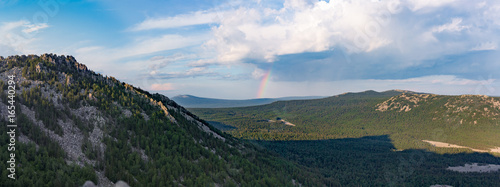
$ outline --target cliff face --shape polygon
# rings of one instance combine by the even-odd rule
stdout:
[[[20,162],[18,166],[18,176],[33,184],[51,182],[55,185],[82,185],[85,181],[90,180],[102,186],[108,186],[121,179],[132,186],[141,186],[147,183],[160,186],[171,185],[214,185],[251,184],[265,177],[286,184],[291,183],[293,177],[290,171],[275,172],[274,167],[283,167],[280,162],[263,165],[271,159],[280,159],[266,154],[252,145],[236,139],[214,128],[167,97],[160,94],[152,94],[111,77],[103,76],[90,70],[71,56],[60,56],[52,54],[44,54],[40,56],[32,55],[12,56],[0,59],[0,85],[3,89],[1,95],[0,110],[1,120],[6,123],[8,114],[7,76],[15,76],[16,92],[16,118],[19,128],[17,136],[19,142]],[[48,166],[39,167],[38,160],[46,160]],[[16,185],[19,181],[0,181],[4,184]],[[252,173],[250,168],[259,168],[261,173]],[[35,156],[27,156],[28,152]],[[47,167],[54,169],[46,171]]]

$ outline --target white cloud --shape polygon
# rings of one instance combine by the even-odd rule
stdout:
[[[412,65],[419,65],[422,60],[431,59],[441,55],[448,55],[470,50],[478,44],[465,40],[443,41],[441,37],[447,34],[467,30],[469,35],[478,38],[482,35],[492,33],[484,33],[479,27],[484,27],[485,23],[479,20],[495,20],[497,11],[491,9],[497,4],[493,1],[481,2],[479,7],[478,2],[469,2],[461,0],[444,0],[440,1],[426,0],[400,0],[374,1],[368,2],[360,0],[316,1],[308,0],[285,0],[282,7],[268,7],[264,4],[242,3],[232,3],[238,6],[218,6],[212,9],[166,17],[149,18],[134,26],[131,30],[167,29],[200,24],[214,24],[210,37],[204,44],[206,51],[211,52],[215,57],[202,59],[190,63],[189,66],[206,66],[212,64],[221,64],[225,65],[241,63],[248,59],[260,61],[274,62],[281,55],[309,52],[318,52],[341,49],[347,53],[367,53],[385,48],[395,54],[399,52],[406,61],[400,62],[401,66]],[[487,7],[489,11],[484,11],[483,18],[471,17],[467,14],[460,18],[448,18],[438,12],[447,6],[457,13],[477,11],[483,7]],[[153,45],[144,44],[144,50],[149,51],[154,50],[155,42],[161,40],[156,38],[151,41]],[[138,50],[126,52],[131,54],[140,53],[142,48]],[[436,25],[445,20],[450,23]],[[406,11],[405,6],[412,11]]]
[[[46,24],[32,24],[31,22],[24,20],[9,22],[5,22],[0,25],[0,55],[6,55],[22,54],[33,53],[37,50],[33,46],[33,42],[37,40],[34,34],[43,29],[47,28],[49,26]]]
[[[323,82],[317,81],[311,82],[307,81],[297,82],[281,82],[269,81],[267,87],[266,92],[263,97],[305,96],[315,95],[326,96],[330,96],[340,94],[346,92],[359,92],[368,90],[385,91],[395,89],[411,90],[412,91],[439,94],[479,94],[496,95],[500,94],[497,89],[487,92],[485,92],[477,88],[490,87],[496,87],[500,86],[500,83],[494,79],[483,80],[479,80],[460,78],[453,75],[434,75],[430,76],[426,76],[404,79],[379,79],[357,80],[327,81]]]
[[[486,6],[487,5],[486,1],[482,1],[484,2],[477,3],[476,6],[478,8],[482,8]]]
[[[162,36],[150,38],[142,39],[139,40],[134,44],[129,47],[118,49],[118,53],[122,57],[127,57],[139,55],[148,54],[156,52],[168,50],[181,48],[197,44],[198,43],[203,40],[203,36],[190,36],[188,37],[180,35],[162,35]]]
[[[101,46],[92,46],[88,47],[85,47],[79,48],[74,51],[77,53],[89,53],[97,51],[103,49],[103,47]]]
[[[251,75],[253,75],[251,76],[255,79],[259,79],[263,77],[264,75],[265,77],[266,72],[264,70],[257,68],[255,68]]]
[[[77,57],[79,61],[88,65],[92,69],[116,73],[120,71],[116,69],[116,65],[123,62],[118,62],[121,60],[126,60],[126,58],[138,57],[152,54],[165,51],[182,48],[199,44],[206,40],[206,36],[202,35],[189,36],[175,35],[159,35],[161,36],[151,37],[136,38],[135,41],[131,42],[123,47],[109,48],[94,46],[83,47],[75,50],[75,57]],[[142,64],[142,67],[147,67],[147,65]]]
[[[199,73],[203,72],[208,68],[204,67],[196,67],[192,68],[186,71],[185,74],[186,75],[195,75]]]
[[[148,67],[150,70],[151,71],[150,74],[156,74],[154,73],[172,63],[185,60],[189,60],[196,59],[198,56],[194,54],[189,54],[178,53],[168,56],[155,56],[149,59],[150,60],[146,63],[144,64],[149,64]]]
[[[405,83],[424,84],[431,84],[452,85],[479,85],[481,84],[481,80],[474,80],[470,79],[460,78],[454,75],[434,75],[430,76],[427,76],[414,78],[395,80],[385,80],[387,81],[397,83]],[[488,80],[491,82],[495,81],[494,79],[490,79],[492,80]]]
[[[412,11],[416,11],[421,10],[427,8],[434,8],[443,6],[448,5],[456,1],[454,0],[408,0],[408,2]]]
[[[495,3],[491,3],[491,1],[488,1],[488,3],[486,3],[486,8],[485,10],[481,10],[482,12],[482,19],[477,21],[483,21],[490,25],[496,25],[496,26],[500,25],[500,4],[498,4],[498,1],[495,1]]]
[[[219,73],[215,72],[214,72],[205,67],[195,67],[182,71],[171,71],[166,73],[156,72],[155,70],[153,74],[150,73],[150,75],[154,75],[154,77],[152,78],[159,79],[181,79],[186,78],[207,77],[219,77],[224,76]]]
[[[214,59],[200,59],[195,61],[194,61],[188,64],[188,66],[194,67],[209,66],[207,65],[220,64]]]
[[[218,21],[221,14],[220,12],[199,11],[190,14],[186,14],[178,15],[172,17],[150,18],[147,19],[130,29],[130,30],[134,31],[138,31],[156,29],[164,29],[180,27],[194,25],[198,25],[205,24],[214,23]]]
[[[459,32],[463,30],[463,29],[467,29],[471,27],[469,26],[467,26],[461,25],[462,21],[463,21],[462,18],[453,18],[451,22],[451,23],[444,24],[433,28],[432,31],[435,32],[442,32],[446,31],[451,32]]]
[[[423,61],[446,55],[460,54],[476,47],[476,41],[483,41],[487,38],[497,41],[496,30],[500,27],[490,23],[499,22],[500,18],[498,2],[494,1],[486,1],[479,9],[476,2],[470,2],[462,0],[445,0],[441,1],[425,0],[396,0],[372,2],[357,0],[319,1],[297,0],[284,1],[283,7],[277,8],[246,6],[231,11],[225,10],[229,16],[223,16],[219,24],[212,29],[212,38],[205,43],[206,48],[218,56],[209,63],[230,64],[249,60],[264,62],[275,62],[280,55],[295,54],[307,52],[318,52],[341,49],[349,54],[356,53],[368,53],[381,50],[386,50],[404,60],[400,61],[401,67],[421,65]],[[445,9],[449,14],[441,13]]]
[[[9,31],[13,30],[17,28],[21,28],[25,26],[25,25],[29,25],[30,22],[23,20],[19,20],[21,21],[9,22],[4,22],[0,30],[5,31]]]
[[[492,50],[496,50],[498,46],[497,45],[496,43],[492,42],[484,42],[486,43],[482,43],[471,49],[471,51],[483,51]]]
[[[259,8],[240,8],[233,11],[232,16],[222,19],[220,25],[213,28],[213,38],[205,44],[218,52],[218,61],[223,62],[237,61],[247,58],[262,59],[272,63],[277,56],[281,55],[308,52],[317,52],[329,50],[338,45],[349,46],[349,52],[361,52],[371,51],[390,44],[392,41],[385,32],[388,27],[384,27],[391,21],[381,16],[391,14],[391,8],[389,3],[373,3],[356,0],[352,1],[322,1],[312,2],[301,0],[286,0],[282,9]]]
[[[164,83],[162,84],[152,84],[150,88],[150,90],[157,91],[166,91],[175,90],[175,89],[172,83]]]
[[[42,24],[38,24],[38,25],[31,24],[25,25],[26,29],[23,29],[23,32],[27,34],[32,34],[30,33],[36,32],[42,29],[50,27],[47,25],[49,24],[43,23]]]
[[[246,79],[253,81],[262,77],[267,72],[261,68],[269,66],[258,62],[281,62],[282,55],[335,50],[343,51],[350,64],[339,64],[338,72],[360,74],[351,77],[374,77],[366,71],[381,71],[374,76],[385,77],[392,72],[420,66],[425,63],[439,67],[435,59],[444,58],[473,50],[496,50],[499,40],[497,32],[500,18],[498,1],[473,2],[446,0],[439,1],[423,0],[385,0],[381,1],[349,0],[316,1],[310,0],[285,0],[282,6],[265,2],[254,4],[237,3],[239,6],[228,6],[218,9],[210,9],[172,16],[148,18],[138,24],[130,26],[129,31],[155,30],[150,32],[125,32],[134,40],[122,46],[107,48],[100,44],[86,45],[74,51],[78,60],[89,65],[89,68],[132,80],[137,77],[129,77],[137,74],[157,77],[155,84],[157,88],[164,86],[161,80],[169,78],[173,81],[188,80],[204,81],[208,79],[212,80],[229,75],[235,77],[244,75]],[[386,89],[400,88],[405,85],[473,86],[477,81],[449,76],[439,76],[397,80],[370,80],[381,88],[388,83],[393,84]],[[311,83],[311,90],[306,83],[297,84],[305,91],[293,90],[294,81],[285,91],[307,95],[323,93],[332,93],[332,89],[321,89],[326,85]],[[46,27],[29,23],[13,23],[9,26],[16,28],[20,34],[34,33]],[[297,55],[304,58],[304,63],[324,67],[328,63],[335,64],[329,67],[337,68],[337,59],[319,60]],[[177,57],[167,50],[203,45],[205,51],[178,50],[197,54],[191,57],[187,53]],[[213,26],[211,31],[205,35],[173,34],[169,31],[192,33],[204,32],[197,27],[185,27],[202,24]],[[355,86],[343,91],[363,90],[377,88],[363,85],[360,79]],[[334,82],[337,88],[354,81]],[[238,66],[239,70],[220,67]],[[151,88],[151,81],[142,87]],[[379,70],[365,68],[380,66]],[[339,75],[337,80],[345,79],[344,75]],[[425,73],[412,73],[417,76]]]
[[[155,56],[151,58],[150,57],[150,61],[156,61],[165,59],[165,56]]]

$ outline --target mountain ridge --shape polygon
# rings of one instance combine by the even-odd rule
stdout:
[[[373,90],[368,90],[360,92],[346,92],[341,94],[330,96],[293,96],[274,98],[266,98],[244,99],[239,100],[231,99],[224,99],[216,98],[200,97],[192,95],[187,94],[179,95],[172,97],[172,101],[173,100],[188,108],[217,108],[240,107],[245,107],[261,105],[269,104],[273,102],[280,101],[303,100],[320,99],[330,97],[335,97],[343,95],[365,93],[369,94],[374,92],[382,94],[405,93],[425,94],[408,90],[392,89],[393,90],[389,90],[381,92],[377,92]]]
[[[217,108],[236,107],[240,107],[253,106],[267,104],[278,101],[291,100],[302,100],[315,99],[324,98],[321,96],[296,96],[276,98],[267,98],[245,99],[239,100],[227,99],[207,98],[203,97],[199,97],[191,95],[186,94],[184,95],[179,95],[171,98],[175,101],[184,106],[188,108]]]

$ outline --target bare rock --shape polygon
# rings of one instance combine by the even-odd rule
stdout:
[[[83,185],[82,187],[98,187],[91,181],[86,181]]]
[[[121,181],[116,182],[114,186],[115,187],[130,187],[126,182],[119,180]]]

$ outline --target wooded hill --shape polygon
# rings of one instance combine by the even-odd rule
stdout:
[[[282,158],[248,142],[237,139],[214,128],[165,96],[158,94],[152,94],[111,77],[104,76],[87,69],[85,65],[79,63],[71,56],[59,56],[51,54],[39,55],[0,57],[0,86],[3,90],[0,94],[0,112],[2,124],[0,127],[3,132],[7,132],[8,76],[14,75],[16,86],[15,105],[17,129],[16,160],[16,180],[7,179],[8,170],[2,169],[0,183],[4,186],[81,186],[87,180],[102,186],[109,186],[120,179],[132,186],[290,186],[296,185],[317,186],[325,185],[334,187],[339,181],[324,177],[316,172]],[[5,143],[0,144],[0,168],[6,168],[9,155],[7,150],[8,134],[2,132],[0,140]]]
[[[266,105],[236,108],[206,109],[189,109],[194,113],[204,119],[235,127],[226,132],[241,138],[259,140],[313,140],[324,139],[357,138],[367,136],[389,135],[395,145],[396,149],[422,148],[440,152],[452,152],[471,151],[467,149],[439,149],[421,140],[431,140],[486,150],[500,146],[500,98],[476,95],[449,96],[419,93],[397,90],[383,92],[367,91],[359,93],[348,93],[323,99],[290,101],[281,101]],[[284,121],[289,122],[288,126]]]

